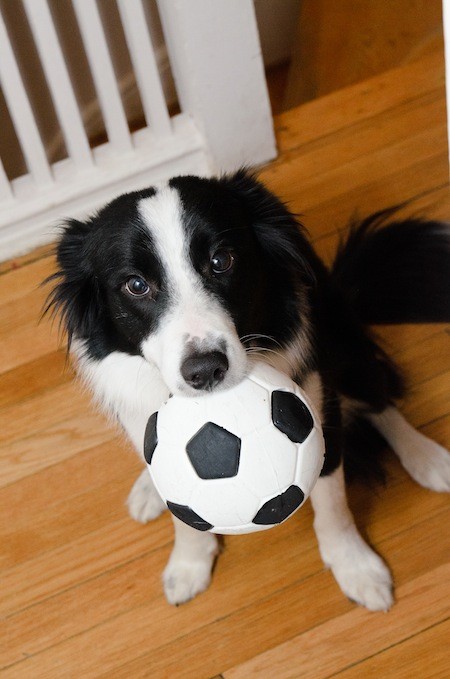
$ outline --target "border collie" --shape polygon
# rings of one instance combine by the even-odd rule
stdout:
[[[441,223],[416,219],[393,221],[393,210],[377,213],[351,228],[329,271],[316,255],[302,227],[285,206],[250,174],[241,170],[233,175],[210,179],[187,176],[173,178],[165,184],[118,197],[85,222],[71,220],[65,223],[57,251],[58,268],[47,308],[61,316],[78,371],[100,405],[122,425],[142,458],[145,423],[171,393],[194,395],[206,391],[227,389],[242,379],[255,355],[289,374],[306,391],[321,415],[326,447],[325,465],[311,496],[315,516],[314,525],[323,562],[330,567],[345,596],[372,610],[387,610],[392,604],[392,581],[388,568],[359,534],[346,501],[344,471],[366,473],[377,458],[367,451],[368,431],[389,444],[412,477],[423,486],[438,491],[450,491],[450,457],[442,447],[411,428],[394,405],[405,393],[399,370],[368,331],[371,324],[450,321],[450,229]],[[168,601],[178,605],[207,588],[219,544],[213,534],[196,531],[174,517],[175,544],[162,580]],[[145,467],[132,489],[127,502],[131,516],[142,523],[155,518],[165,509]]]

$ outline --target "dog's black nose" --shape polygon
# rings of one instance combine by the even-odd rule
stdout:
[[[187,384],[196,389],[211,389],[221,382],[222,382],[229,367],[228,360],[224,353],[217,351],[208,352],[208,353],[189,355],[183,362],[181,366],[181,373]]]

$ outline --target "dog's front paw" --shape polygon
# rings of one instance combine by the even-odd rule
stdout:
[[[160,497],[152,481],[148,470],[144,469],[134,484],[127,500],[127,504],[130,516],[135,520],[141,523],[146,523],[158,517],[167,507]]]
[[[372,611],[387,611],[393,605],[392,580],[389,571],[380,559],[380,563],[375,562],[371,564],[367,563],[358,566],[352,565],[346,568],[333,569],[334,575],[344,593],[350,599]]]
[[[169,603],[175,605],[179,605],[188,601],[193,598],[198,594],[207,589],[211,581],[211,576],[212,564],[208,561],[190,561],[178,560],[168,564],[163,574],[163,582],[165,595]]]
[[[439,492],[450,492],[450,454],[444,447],[413,428],[396,408],[388,408],[381,413],[369,415],[369,419],[381,433],[398,456],[403,466],[416,482],[428,489]]]
[[[419,432],[415,432],[416,436],[414,441],[414,445],[410,447],[408,453],[403,456],[402,461],[405,467],[411,475],[420,485],[431,490],[439,492],[450,492],[450,456],[447,450],[436,442],[426,437]]]
[[[391,575],[388,568],[380,557],[361,539],[354,542],[349,550],[343,549],[341,554],[330,563],[333,574],[342,590],[347,597],[371,611],[387,611],[393,605],[393,587]]]
[[[192,544],[190,550],[185,543],[182,547],[176,543],[163,574],[163,584],[166,597],[169,603],[177,605],[187,602],[198,594],[207,589],[211,581],[211,576],[214,563],[219,550],[218,540],[214,534],[201,533]]]

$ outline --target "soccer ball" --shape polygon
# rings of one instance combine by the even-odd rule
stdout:
[[[173,396],[149,419],[145,434],[144,453],[152,479],[160,495],[175,516],[198,530],[224,534],[240,534],[266,529],[282,523],[302,505],[318,479],[324,461],[324,441],[318,417],[304,392],[285,375],[264,363],[257,363],[242,382],[229,390],[196,397]]]

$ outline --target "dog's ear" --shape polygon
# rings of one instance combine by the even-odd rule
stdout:
[[[49,293],[43,314],[50,312],[53,316],[59,315],[61,323],[67,332],[69,349],[74,335],[82,338],[89,337],[95,329],[101,312],[100,293],[97,281],[94,275],[89,255],[89,243],[92,229],[90,224],[74,220],[69,220],[62,226],[62,234],[56,250],[58,270],[43,283],[54,283],[53,290]]]
[[[246,212],[249,221],[259,243],[269,260],[283,267],[291,265],[295,267],[298,274],[309,284],[315,284],[315,275],[310,263],[313,261],[313,251],[303,227],[286,205],[267,189],[248,171],[241,169],[234,174],[222,177],[221,182],[235,194]]]

